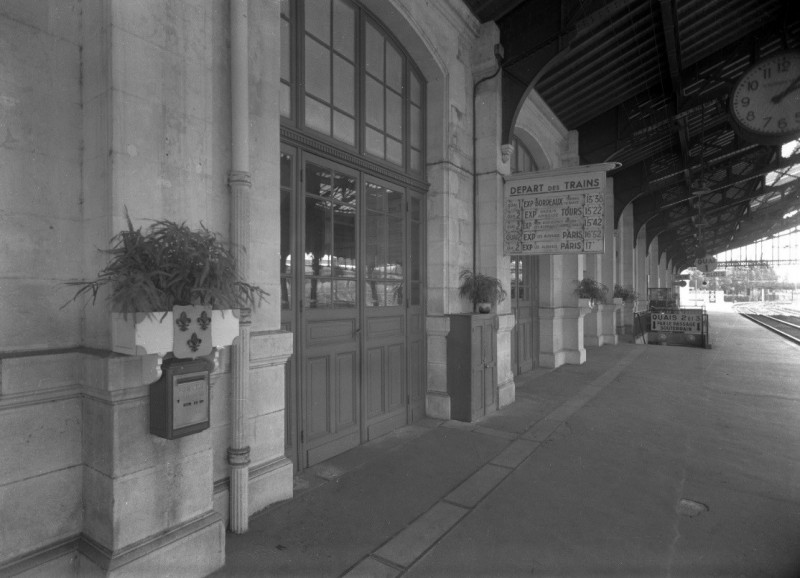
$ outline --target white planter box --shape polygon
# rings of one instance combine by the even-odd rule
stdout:
[[[173,312],[154,312],[148,314],[144,313],[128,314],[127,319],[120,313],[112,313],[111,330],[112,351],[129,355],[137,355],[156,354],[163,356],[173,350]],[[222,347],[230,345],[239,334],[239,327],[238,310],[213,310],[211,327],[212,341],[212,347]]]
[[[595,304],[594,300],[585,298],[579,298],[578,300],[579,316],[583,317],[591,313],[593,309]]]

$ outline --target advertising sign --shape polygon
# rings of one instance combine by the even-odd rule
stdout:
[[[618,166],[614,162],[555,170],[516,174],[506,177],[505,187],[504,226],[504,255],[576,254],[587,253],[602,253],[604,249],[604,236],[606,171]]]

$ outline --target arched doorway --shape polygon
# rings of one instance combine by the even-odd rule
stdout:
[[[282,326],[295,334],[295,353],[286,372],[286,452],[299,470],[424,416],[425,395],[424,250],[425,193],[424,156],[425,81],[413,61],[377,19],[357,3],[346,0],[286,0],[281,3],[282,23],[281,278]]]

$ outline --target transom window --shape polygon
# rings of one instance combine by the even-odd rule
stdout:
[[[424,83],[421,75],[399,44],[363,8],[348,0],[281,0],[281,83],[280,108],[284,121],[296,125],[299,130],[307,130],[386,163],[414,173],[423,172],[424,98]]]
[[[511,170],[513,173],[520,172],[531,172],[539,170],[534,160],[532,155],[521,139],[515,136],[512,141],[514,149],[511,161]]]

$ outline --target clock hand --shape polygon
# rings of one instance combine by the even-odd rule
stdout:
[[[776,104],[780,102],[784,97],[796,89],[800,88],[800,76],[798,76],[782,91],[776,95],[772,97],[771,101]]]

